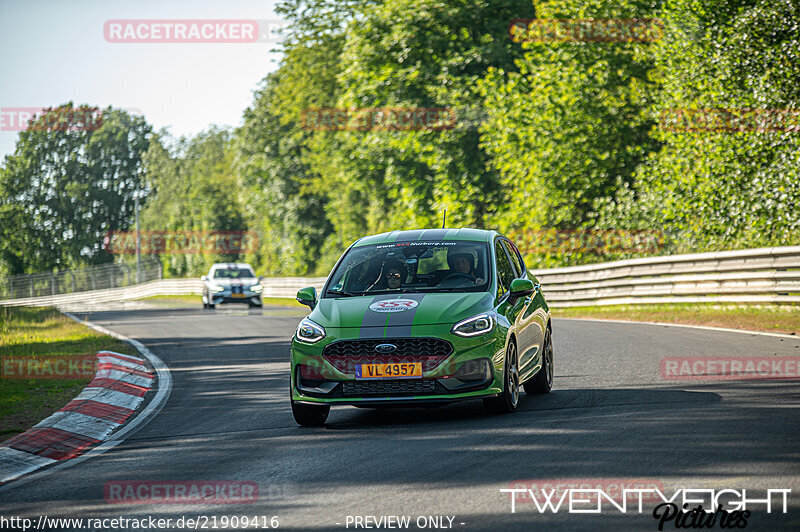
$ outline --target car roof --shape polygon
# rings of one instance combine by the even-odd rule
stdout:
[[[217,269],[222,269],[243,268],[248,268],[252,270],[252,267],[247,263],[214,263],[211,268],[212,270]]]
[[[363,237],[357,240],[352,247],[358,247],[368,245],[408,241],[462,241],[491,242],[497,232],[488,230],[469,228],[460,228],[456,229],[448,228],[440,228],[436,229],[399,230],[373,235]]]

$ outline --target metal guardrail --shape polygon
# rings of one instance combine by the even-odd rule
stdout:
[[[781,247],[632,259],[614,262],[551,269],[531,270],[539,279],[549,305],[555,307],[658,303],[693,303],[716,302],[743,303],[800,303],[800,246]],[[154,295],[201,295],[203,283],[198,279],[163,279],[128,287],[61,295],[0,301],[0,305],[20,306],[24,305],[61,306],[83,303],[92,304],[133,300]],[[263,295],[267,297],[293,297],[300,288],[310,286],[322,287],[326,278],[283,277],[262,279]]]
[[[161,279],[133,286],[68,294],[0,301],[0,306],[39,306],[74,307],[81,304],[96,305],[107,303],[130,301],[158,295],[198,295],[198,306],[204,283],[199,279]],[[285,278],[265,278],[260,282],[264,288],[262,293],[263,297],[295,297],[297,290],[304,287],[315,286],[320,290],[326,278],[311,278],[287,277]]]
[[[0,300],[8,300],[93,291],[134,285],[156,279],[162,279],[162,266],[158,260],[143,261],[138,280],[136,267],[123,263],[116,263],[104,264],[86,268],[47,273],[26,274],[11,276],[0,283]]]
[[[558,307],[659,303],[694,303],[717,302],[740,303],[800,303],[800,246],[779,247],[630,259],[614,262],[550,269],[530,270],[538,277],[549,306]]]

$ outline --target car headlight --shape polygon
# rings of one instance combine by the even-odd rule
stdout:
[[[260,284],[255,284],[257,285],[252,285],[249,289],[250,291],[259,293],[262,292],[263,288]]]
[[[209,286],[209,290],[213,293],[218,293],[224,291],[224,287],[217,285],[213,285],[213,284]]]
[[[488,333],[494,328],[495,323],[495,319],[493,315],[488,313],[477,315],[461,321],[455,324],[451,331],[454,334],[464,337],[470,337]]]
[[[296,331],[296,336],[299,341],[306,343],[315,343],[324,338],[326,334],[324,328],[309,319],[305,318],[299,324]]]

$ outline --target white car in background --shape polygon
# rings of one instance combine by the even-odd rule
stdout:
[[[261,293],[263,289],[258,278],[249,264],[245,263],[215,263],[211,268],[208,274],[200,277],[204,284],[202,295],[203,309],[215,308],[215,305],[222,303],[245,303],[252,307],[262,307]]]

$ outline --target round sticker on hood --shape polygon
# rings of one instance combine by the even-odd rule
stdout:
[[[369,309],[375,312],[385,313],[386,312],[392,313],[397,312],[401,312],[413,309],[418,305],[417,301],[410,299],[396,298],[394,299],[385,300],[372,303],[369,307]]]

